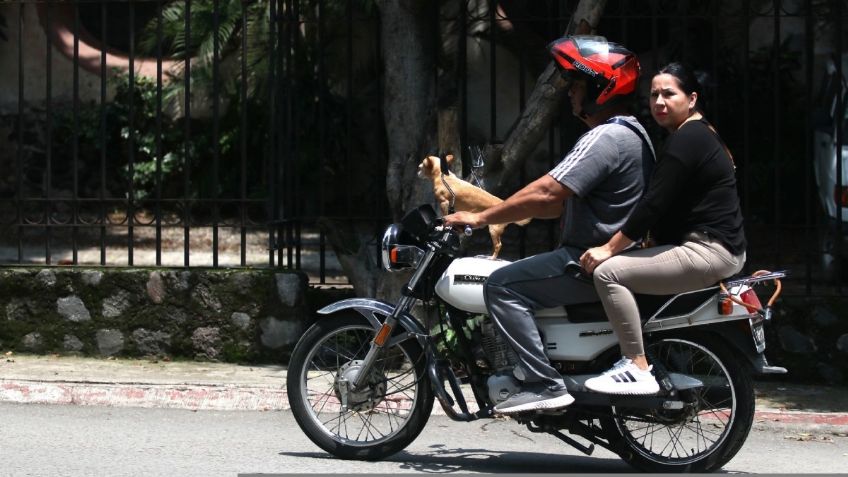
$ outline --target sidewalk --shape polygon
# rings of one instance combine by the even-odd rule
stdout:
[[[232,364],[184,361],[176,362],[129,359],[111,359],[21,355],[0,356],[0,402],[172,408],[199,410],[285,410],[289,408],[285,387],[286,368],[282,366],[264,365],[245,366]],[[757,401],[755,422],[773,422],[791,425],[815,425],[842,426],[848,432],[848,391],[844,388],[764,382],[756,382]],[[444,414],[438,403],[434,408],[434,413]]]

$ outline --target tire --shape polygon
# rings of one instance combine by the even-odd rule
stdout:
[[[658,410],[648,413],[612,408],[612,418],[604,421],[603,426],[609,441],[623,459],[637,469],[648,472],[710,472],[720,468],[734,457],[744,443],[750,431],[754,417],[755,397],[751,377],[743,363],[722,343],[705,335],[699,334],[694,336],[662,338],[649,346],[646,351],[663,364],[669,372],[683,373],[701,380],[705,384],[702,388],[680,392],[681,399],[692,404],[681,410]]]
[[[415,439],[427,423],[432,409],[434,398],[430,384],[426,377],[426,358],[420,346],[415,340],[406,340],[387,350],[375,362],[365,391],[348,393],[348,410],[342,410],[338,378],[341,374],[352,380],[374,337],[375,330],[364,318],[356,316],[333,316],[321,319],[307,330],[294,349],[288,368],[287,392],[290,405],[297,423],[310,440],[322,449],[342,459],[376,460],[389,456],[403,449]]]

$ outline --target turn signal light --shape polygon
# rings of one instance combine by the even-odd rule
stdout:
[[[378,332],[375,338],[374,342],[379,346],[383,346],[391,334],[392,327],[384,323]]]
[[[733,307],[733,303],[729,296],[723,293],[719,295],[718,306],[718,313],[721,315],[728,315],[732,314]]]

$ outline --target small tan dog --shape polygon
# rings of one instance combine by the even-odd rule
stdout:
[[[479,212],[504,201],[490,193],[459,178],[453,174],[445,174],[443,183],[439,156],[427,156],[418,166],[418,176],[432,181],[435,195],[443,216],[448,215],[451,198],[448,186],[455,195],[454,207],[456,211]],[[508,224],[489,224],[488,228],[493,244],[493,250],[492,259],[496,259],[502,247],[501,237]],[[521,226],[526,225],[532,219],[528,219],[514,223]],[[448,154],[445,159],[449,165],[453,160],[454,156]]]

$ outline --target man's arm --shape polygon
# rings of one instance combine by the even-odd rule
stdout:
[[[555,218],[560,216],[562,212],[564,201],[574,194],[571,190],[554,179],[546,174],[523,188],[499,204],[479,213],[460,212],[446,216],[444,221],[448,225],[470,225],[475,228],[481,227],[491,224],[511,223],[529,218]]]

